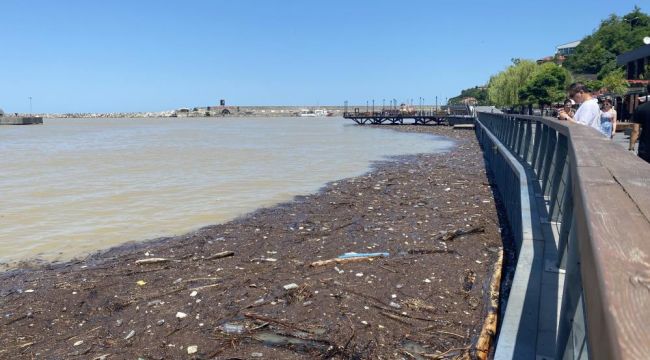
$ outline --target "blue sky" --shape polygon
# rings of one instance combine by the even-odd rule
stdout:
[[[27,112],[31,96],[34,112],[93,112],[152,111],[216,104],[222,97],[231,105],[341,105],[345,99],[360,105],[375,98],[376,104],[394,98],[400,101],[422,97],[429,103],[457,95],[461,89],[486,83],[491,75],[507,67],[513,57],[534,59],[553,54],[556,45],[579,39],[590,33],[610,14],[622,15],[632,10],[637,1],[497,1],[403,0],[397,1],[311,0],[219,0],[151,1],[1,0],[0,5],[1,23],[0,42],[0,107],[7,112]]]

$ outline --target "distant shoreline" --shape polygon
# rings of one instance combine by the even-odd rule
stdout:
[[[98,113],[49,113],[27,114],[19,114],[16,116],[36,116],[46,118],[149,118],[172,117],[246,117],[250,116],[257,117],[285,117],[298,116],[302,113],[317,110],[325,110],[335,116],[342,116],[345,106],[210,106],[208,107],[180,108],[179,109],[154,112],[120,112]],[[365,106],[351,106],[351,108],[365,108]]]

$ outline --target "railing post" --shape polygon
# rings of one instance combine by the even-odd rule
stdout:
[[[559,134],[558,135],[552,171],[550,178],[549,194],[550,198],[550,203],[549,214],[550,220],[558,221],[560,208],[560,196],[563,192],[564,188],[561,189],[563,177],[564,173],[570,171],[566,165],[567,159],[568,142],[566,136]]]
[[[581,282],[580,255],[576,232],[576,226],[572,224],[568,238],[566,272],[558,330],[556,359],[564,359],[568,360],[581,359],[588,359],[588,351],[584,307],[583,294]]]
[[[516,126],[517,122],[517,118],[513,116],[511,118],[509,123],[511,131],[510,132],[510,137],[508,147],[511,151],[513,149],[516,142],[516,133],[517,129]]]
[[[554,169],[555,153],[557,141],[557,134],[555,130],[549,127],[548,132],[547,143],[546,150],[544,156],[544,163],[543,170],[541,175],[542,185],[542,192],[544,196],[550,196],[549,185],[551,176]]]
[[[524,144],[525,122],[527,120],[522,120],[520,119],[517,121],[518,125],[517,142],[516,147],[516,151],[517,155],[523,158],[523,148]]]
[[[514,117],[513,122],[513,137],[511,149],[514,154],[518,156],[519,155],[518,148],[521,141],[520,140],[520,123],[521,123],[520,119]]]
[[[542,171],[545,159],[546,159],[546,151],[548,143],[549,131],[549,127],[546,125],[542,125],[542,132],[541,136],[539,149],[536,162],[535,172],[539,180],[541,177]]]
[[[525,127],[525,134],[524,153],[522,157],[526,163],[530,163],[531,146],[534,145],[531,143],[532,137],[532,129],[531,120],[526,120]]]
[[[559,269],[566,269],[567,256],[566,255],[567,248],[570,236],[570,232],[574,222],[573,213],[574,208],[573,201],[573,192],[571,184],[571,176],[569,166],[568,167],[569,162],[567,160],[566,165],[567,170],[563,176],[566,180],[561,210],[559,235],[558,244],[558,252],[557,250],[558,257],[556,265]]]
[[[530,165],[537,174],[537,168],[540,149],[540,144],[542,140],[542,132],[543,134],[542,125],[539,121],[535,123],[535,128],[534,132],[535,134],[534,138],[532,155]]]

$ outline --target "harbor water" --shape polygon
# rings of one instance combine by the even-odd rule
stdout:
[[[382,160],[388,156],[446,151],[453,143],[449,140],[429,135],[410,134],[352,125],[340,118],[149,118],[145,119],[46,119],[44,126],[0,127],[0,264],[29,259],[64,260],[127,242],[181,234],[208,225],[227,221],[261,207],[291,200],[294,196],[315,192],[327,182],[362,174],[368,171],[373,161]]]

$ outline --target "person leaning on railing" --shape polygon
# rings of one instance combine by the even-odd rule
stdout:
[[[568,89],[568,98],[581,105],[580,106],[573,117],[563,109],[560,110],[558,117],[559,119],[573,121],[593,128],[602,133],[601,128],[601,112],[596,98],[592,95],[592,91],[584,84],[580,82],[577,82],[570,85]]]
[[[633,122],[637,123],[641,125],[641,133],[639,137],[638,156],[644,160],[650,163],[650,101],[647,100],[649,96],[645,96],[638,99],[643,102],[635,111],[633,117]],[[648,91],[650,91],[650,85],[648,85]]]
[[[570,117],[574,117],[575,113],[575,110],[572,108],[574,103],[571,99],[566,99],[564,102],[563,108],[559,109],[557,115],[559,119],[559,115],[561,112],[565,112]]]

